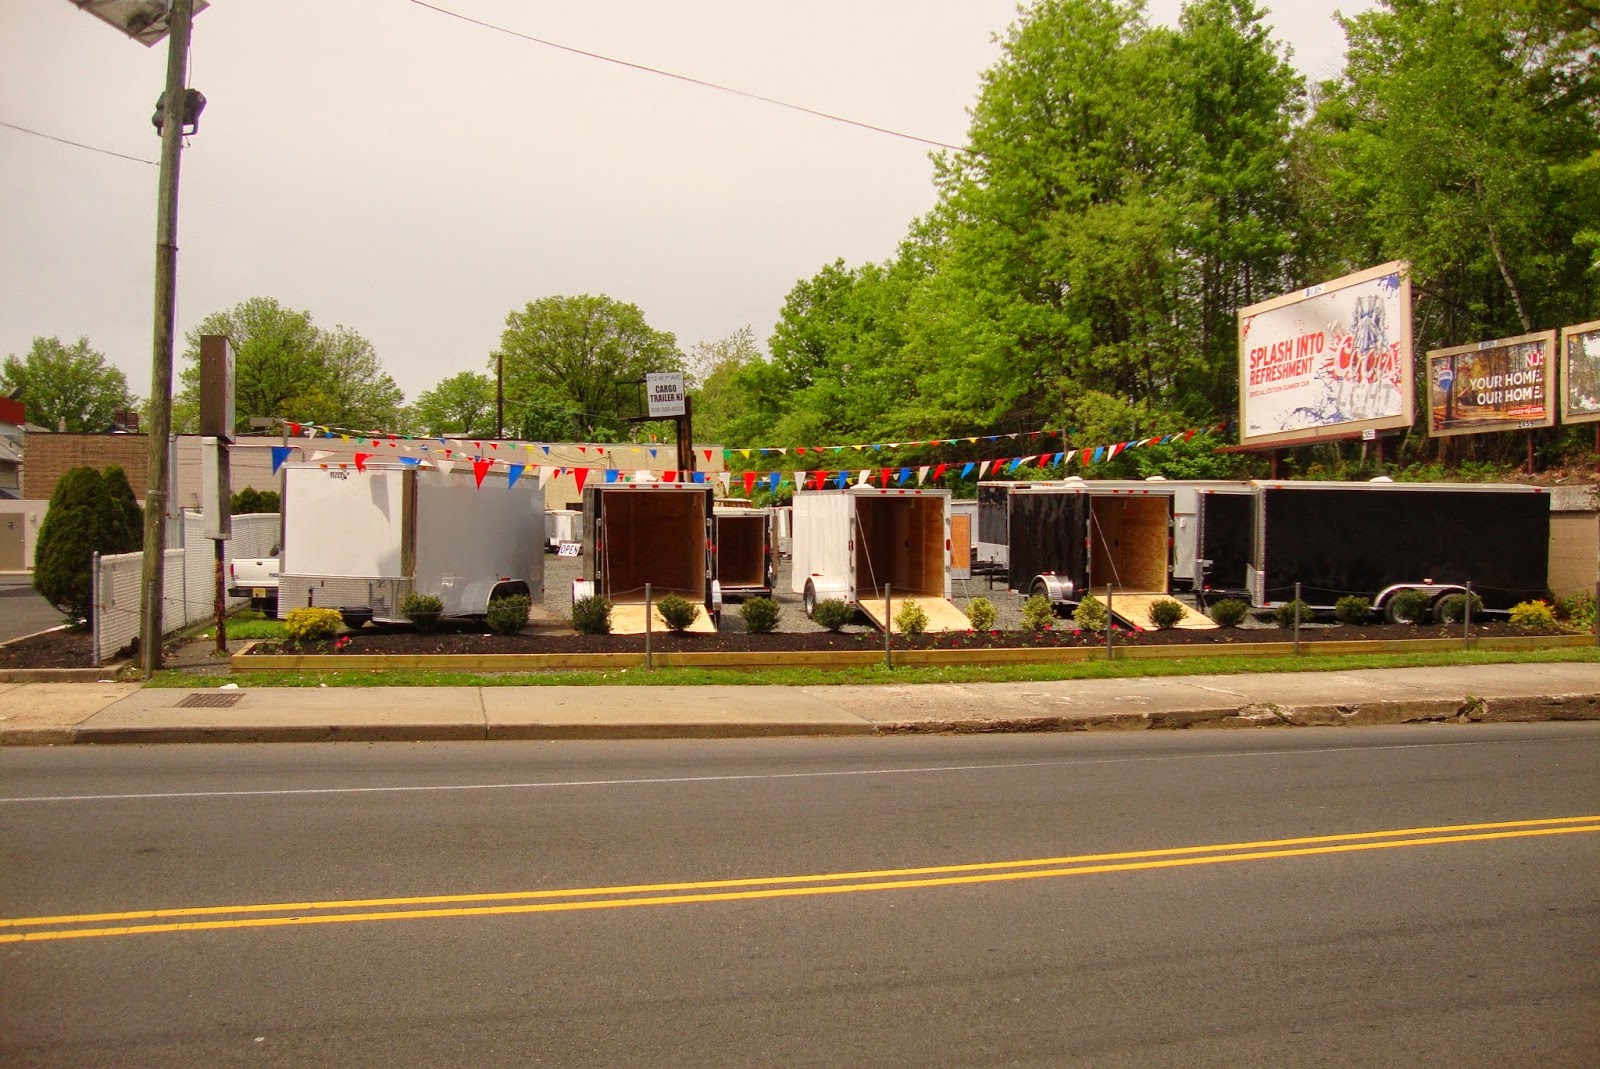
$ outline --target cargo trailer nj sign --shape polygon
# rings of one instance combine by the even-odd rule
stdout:
[[[1396,261],[1239,310],[1240,378],[1240,441],[1247,444],[1289,443],[1407,426],[1412,422],[1412,336],[1409,264]]]
[[[1547,427],[1554,425],[1555,330],[1431,351],[1427,355],[1429,387],[1429,435],[1439,436],[1523,428]]]

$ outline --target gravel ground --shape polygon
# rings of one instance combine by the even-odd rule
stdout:
[[[980,577],[967,580],[952,580],[952,602],[963,609],[973,598],[988,597],[998,609],[997,627],[1002,630],[1021,629],[1021,607],[1025,599],[1022,595],[1007,592],[998,580],[991,589],[988,579]],[[572,581],[582,576],[582,558],[563,557],[547,554],[545,558],[545,608],[556,621],[570,619]],[[778,587],[774,595],[784,609],[778,630],[792,632],[810,632],[824,630],[805,617],[800,594],[790,590],[790,561],[782,558],[779,565]],[[744,626],[736,605],[729,605],[723,614],[722,629],[730,631],[744,631]],[[1243,627],[1270,627],[1247,619]],[[860,619],[857,626],[870,626]]]

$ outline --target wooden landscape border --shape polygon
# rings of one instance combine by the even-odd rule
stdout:
[[[470,672],[534,672],[638,668],[644,664],[644,653],[566,654],[295,654],[247,655],[248,647],[230,657],[232,671],[378,671],[394,669]],[[800,667],[826,669],[860,667],[883,663],[882,649],[829,651],[656,652],[652,659],[655,667],[691,667],[737,669]],[[974,666],[1024,664],[1065,664],[1107,659],[1104,647],[1024,647],[1020,648],[893,650],[893,663],[903,666]],[[1113,644],[1114,660],[1153,660],[1224,656],[1292,656],[1292,641],[1169,645]],[[1302,653],[1335,655],[1450,651],[1464,648],[1460,637],[1425,639],[1310,641],[1301,643]],[[1509,650],[1595,646],[1593,634],[1518,636],[1471,639],[1470,649]]]

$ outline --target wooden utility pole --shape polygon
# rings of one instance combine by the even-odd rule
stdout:
[[[167,509],[170,493],[169,437],[171,426],[171,398],[175,317],[178,195],[187,66],[193,15],[193,0],[172,0],[165,90],[162,100],[162,143],[159,168],[151,391],[149,404],[148,457],[141,590],[140,665],[147,679],[161,666],[163,629],[162,612]]]

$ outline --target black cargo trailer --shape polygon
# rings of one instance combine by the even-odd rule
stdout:
[[[1025,593],[1043,593],[1062,606],[1077,602],[1086,591],[1103,592],[1107,586],[1125,592],[1164,593],[1169,589],[1172,497],[1167,487],[1159,483],[1074,480],[1060,483],[1038,483],[1008,487],[1003,494],[1003,520],[1009,541],[1007,559],[1009,589]],[[980,495],[980,528],[985,523],[983,499]],[[1000,506],[991,499],[991,524]]]
[[[1297,581],[1303,602],[1325,610],[1347,595],[1367,596],[1382,611],[1400,590],[1420,589],[1438,599],[1462,591],[1469,582],[1488,610],[1500,610],[1547,595],[1550,516],[1549,495],[1540,488],[1499,484],[1257,482],[1249,587],[1253,606],[1267,608],[1292,600]]]

